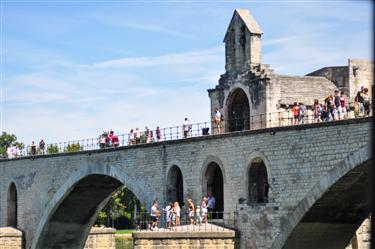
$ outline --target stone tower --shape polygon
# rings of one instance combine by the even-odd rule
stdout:
[[[261,65],[261,38],[262,32],[258,24],[247,9],[236,9],[233,15],[223,41],[225,44],[225,73],[220,77],[218,85],[213,89],[208,90],[211,101],[211,115],[217,107],[224,116],[224,122],[222,122],[222,130],[229,131],[233,131],[246,130],[250,129],[250,113],[256,114],[265,112],[265,95],[265,87],[269,70],[267,65]],[[217,133],[214,128],[213,133]]]
[[[261,63],[261,38],[262,32],[259,26],[248,10],[242,9],[236,9],[234,13],[224,38],[225,48],[225,53],[226,63],[225,65],[226,73],[231,74],[236,74],[242,72],[247,69],[246,66],[250,64],[256,65]]]

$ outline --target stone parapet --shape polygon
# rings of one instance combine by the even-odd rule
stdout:
[[[23,236],[22,232],[14,228],[10,227],[1,227],[0,230],[0,245],[1,249],[19,249],[23,248]]]
[[[114,249],[116,248],[115,239],[115,232],[116,230],[112,228],[100,227],[93,227],[90,232],[90,233],[88,237],[84,248],[87,249]]]
[[[142,249],[165,248],[169,248],[173,249],[181,248],[214,249],[212,248],[225,249],[234,249],[236,244],[236,239],[239,235],[235,231],[227,229],[223,229],[220,231],[192,231],[182,229],[178,231],[162,231],[158,232],[144,231],[140,231],[133,233],[134,249]]]

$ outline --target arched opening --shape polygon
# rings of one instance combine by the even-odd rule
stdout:
[[[256,158],[252,160],[250,167],[248,171],[248,201],[251,203],[267,203],[268,201],[269,187],[268,179],[268,175],[266,167],[262,159],[260,158]]]
[[[369,159],[353,169],[342,177],[328,189],[325,192],[308,210],[289,236],[283,247],[285,249],[295,249],[300,248],[311,249],[315,248],[326,249],[337,249],[346,248],[353,237],[356,231],[364,220],[369,216],[370,211],[369,204],[370,203],[368,194],[370,187],[369,182],[370,178],[369,175],[371,163]]]
[[[117,189],[123,185],[120,181],[112,177],[99,174],[93,174],[83,178],[67,190],[65,194],[52,210],[49,215],[43,227],[36,244],[35,248],[83,248],[89,232],[97,217],[99,212],[105,205]]]
[[[209,197],[212,196],[215,198],[215,206],[212,211],[217,212],[223,212],[224,210],[224,189],[223,185],[224,181],[222,172],[220,166],[214,162],[211,162],[207,167],[206,171],[205,171],[203,179],[203,183],[204,189],[205,189],[204,194]]]
[[[17,192],[16,185],[12,182],[9,187],[8,191],[7,200],[7,226],[8,226],[16,228],[17,226],[17,211],[18,207],[17,200]]]
[[[168,173],[167,180],[167,201],[173,202],[177,201],[182,207],[184,205],[183,190],[183,180],[182,173],[179,167],[175,165],[171,167]]]
[[[230,96],[228,102],[228,108],[227,131],[232,132],[232,131],[236,131],[249,130],[250,128],[250,107],[248,99],[246,94],[242,89],[238,88],[238,89],[234,90]]]

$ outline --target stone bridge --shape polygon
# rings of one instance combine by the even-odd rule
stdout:
[[[24,232],[26,249],[64,248],[69,249],[82,248],[99,210],[103,207],[113,191],[125,184],[148,208],[156,197],[160,203],[171,200],[185,201],[188,196],[197,201],[209,194],[216,196],[216,211],[237,212],[237,228],[240,232],[240,248],[344,248],[362,222],[369,214],[367,195],[367,183],[369,179],[370,144],[372,125],[370,117],[333,122],[237,132],[172,141],[66,154],[48,155],[0,161],[0,226],[14,226]]]

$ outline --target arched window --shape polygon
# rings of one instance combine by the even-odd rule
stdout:
[[[17,227],[17,192],[16,185],[12,182],[9,187],[8,191],[7,200],[7,226],[13,227]]]
[[[269,185],[268,180],[268,176],[266,167],[262,159],[260,158],[256,158],[252,160],[250,167],[248,171],[248,201],[251,203],[267,203],[268,201]]]
[[[235,131],[248,130],[250,129],[250,107],[247,95],[246,94],[242,89],[238,88],[232,92],[228,100],[228,111],[227,128],[229,132]]]
[[[223,182],[224,184],[223,174],[219,165],[214,162],[211,162],[207,167],[207,168],[203,176],[203,190],[205,195],[209,197],[211,197],[210,196],[215,198],[215,206],[213,210],[211,211],[218,212],[223,212],[224,210],[224,191]]]
[[[174,202],[176,201],[179,202],[180,206],[184,205],[183,190],[183,179],[181,171],[179,167],[175,165],[170,168],[170,169],[168,173],[167,180],[167,201]]]

